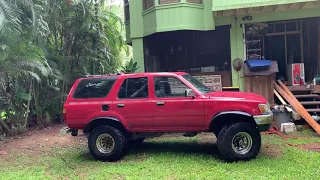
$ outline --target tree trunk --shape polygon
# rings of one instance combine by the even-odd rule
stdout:
[[[0,126],[2,126],[7,134],[11,135],[12,133],[11,129],[8,127],[4,121],[0,119]]]
[[[30,79],[29,93],[29,97],[31,98],[28,99],[26,113],[25,121],[23,127],[24,128],[26,128],[28,122],[28,118],[30,106],[31,101],[32,97],[31,99],[32,95],[32,89],[33,81],[31,77]]]

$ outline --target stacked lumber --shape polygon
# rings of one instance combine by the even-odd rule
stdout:
[[[316,132],[320,135],[320,126],[312,117],[308,112],[296,98],[288,88],[283,84],[281,80],[278,80],[278,84],[277,82],[274,82],[275,92],[278,92],[294,109],[296,111],[302,116]],[[281,103],[285,103],[286,105],[286,101]],[[284,100],[281,97],[282,101]],[[278,95],[277,97],[279,98]]]

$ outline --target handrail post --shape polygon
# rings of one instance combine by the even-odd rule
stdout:
[[[154,0],[154,6],[158,6],[159,4],[159,0]]]

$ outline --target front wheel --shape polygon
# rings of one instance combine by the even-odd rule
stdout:
[[[125,148],[127,143],[126,137],[124,135],[120,130],[110,126],[99,126],[92,131],[89,136],[88,142],[88,146],[91,154],[92,154],[95,159],[105,161],[116,161],[123,157],[123,156],[125,152]]]
[[[261,146],[261,137],[259,132],[254,125],[249,123],[242,122],[234,124],[225,126],[227,127],[222,128],[218,135],[217,143],[219,151],[225,160],[230,161],[248,160],[253,159],[257,156],[260,150]]]

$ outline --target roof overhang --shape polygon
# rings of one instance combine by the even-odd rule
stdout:
[[[309,2],[290,3],[286,4],[272,5],[263,6],[255,7],[241,8],[235,9],[219,10],[214,12],[214,13],[216,17],[227,16],[232,16],[249,14],[254,13],[261,13],[276,12],[293,10],[302,9],[313,8],[320,7],[320,1],[311,1]]]

